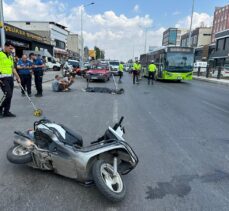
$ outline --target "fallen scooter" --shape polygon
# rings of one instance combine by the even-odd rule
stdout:
[[[16,136],[15,135],[14,145],[7,151],[7,159],[11,162],[17,164],[26,164],[34,168],[44,170],[49,170],[66,177],[74,179],[81,183],[88,185],[94,182],[101,193],[109,200],[115,202],[121,201],[125,197],[126,191],[126,187],[122,179],[121,175],[125,175],[135,168],[138,162],[138,158],[130,146],[124,140],[123,135],[125,131],[122,125],[123,117],[115,124],[113,128],[109,126],[104,135],[95,141],[89,146],[83,148],[83,140],[80,135],[61,124],[57,124],[48,120],[44,119],[34,122],[34,129],[26,132],[15,132]]]

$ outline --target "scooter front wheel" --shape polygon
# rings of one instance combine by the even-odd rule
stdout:
[[[118,202],[124,199],[126,193],[126,189],[125,185],[122,180],[121,175],[117,172],[114,176],[114,170],[113,166],[106,162],[102,160],[98,160],[93,166],[93,171],[92,169],[94,181],[97,187],[102,194],[109,200],[114,202]]]
[[[27,149],[20,145],[16,145],[14,146],[13,146],[9,149],[7,153],[7,157],[8,161],[9,161],[15,164],[24,164],[28,163],[32,161],[32,157],[31,153]]]

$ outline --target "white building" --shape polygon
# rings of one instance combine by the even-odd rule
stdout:
[[[67,41],[67,49],[71,51],[76,53],[76,54],[80,56],[83,49],[82,48],[82,43],[81,43],[82,41],[81,36],[77,34],[68,34]]]
[[[66,28],[66,27],[60,24],[54,22],[42,21],[6,21],[6,23],[8,23],[19,28],[38,34],[47,38],[47,39],[54,47],[54,54],[56,58],[62,58],[67,57],[68,53],[66,48],[67,44],[67,39],[69,32]]]

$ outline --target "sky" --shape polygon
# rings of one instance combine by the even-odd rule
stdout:
[[[145,36],[147,39],[147,50],[149,46],[161,46],[162,40],[162,35],[164,30],[169,27],[179,27],[189,29],[191,12],[192,0],[103,0],[38,0],[34,1],[30,0],[3,0],[4,16],[5,20],[17,20],[30,21],[35,20],[54,21],[67,26],[69,31],[76,33],[80,33],[80,10],[82,5],[87,5],[94,1],[95,4],[83,8],[84,41],[86,46],[92,49],[95,45],[104,50],[106,58],[125,60],[141,55],[145,50]],[[211,26],[215,7],[229,4],[229,0],[195,0],[195,4],[193,24],[193,28],[200,26],[203,22],[205,26]]]

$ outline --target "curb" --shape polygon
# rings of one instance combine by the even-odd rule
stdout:
[[[221,79],[215,80],[210,80],[206,78],[194,77],[192,78],[195,80],[204,81],[205,82],[217,84],[228,86],[229,86],[229,79],[228,82],[222,81],[219,80]]]

